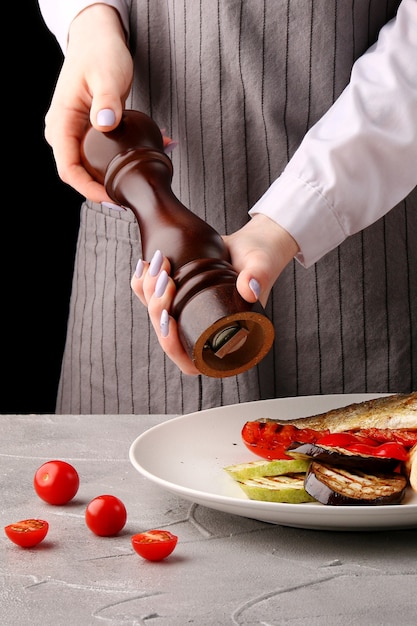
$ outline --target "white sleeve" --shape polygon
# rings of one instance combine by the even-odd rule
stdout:
[[[298,243],[301,251],[297,258],[304,266],[309,267],[348,237],[378,220],[411,192],[417,184],[417,0],[403,0],[394,19],[381,29],[378,41],[354,64],[349,85],[329,110],[308,132],[282,174],[248,213],[263,213],[284,227]]]
[[[94,4],[105,4],[115,8],[118,12],[128,38],[129,35],[128,6],[128,0],[100,0],[100,2],[93,0],[38,0],[40,11],[47,27],[55,36],[64,54],[66,51],[69,28],[72,21],[83,9]]]

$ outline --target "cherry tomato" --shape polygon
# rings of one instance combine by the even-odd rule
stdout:
[[[26,548],[33,547],[41,542],[46,536],[48,532],[49,526],[48,522],[38,519],[27,519],[6,526],[4,527],[5,533],[11,541],[21,547]]]
[[[62,460],[51,460],[40,466],[35,473],[34,478],[34,487],[36,492],[39,497],[48,503],[54,505],[62,505],[67,503],[74,498],[78,490],[80,481],[78,473],[72,465]]]
[[[145,559],[152,561],[159,561],[164,559],[172,553],[176,546],[178,540],[177,536],[168,531],[155,529],[136,534],[131,537],[131,542],[134,549],[139,555]]]
[[[244,443],[250,451],[259,456],[268,459],[292,459],[285,452],[292,443],[313,443],[320,437],[328,433],[330,431],[316,431],[312,429],[304,428],[298,428],[290,424],[282,425],[272,421],[268,422],[253,421],[249,421],[244,424],[241,433],[242,439]]]
[[[88,527],[92,532],[99,536],[113,536],[120,532],[126,524],[127,516],[127,512],[124,504],[120,499],[115,496],[106,494],[98,496],[89,502],[86,509],[85,516],[85,520]]]

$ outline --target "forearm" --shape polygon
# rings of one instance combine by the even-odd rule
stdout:
[[[361,230],[383,216],[411,191],[417,183],[417,0],[404,0],[395,19],[382,29],[377,44],[354,64],[350,84],[331,108],[307,134],[297,151],[282,174],[249,213],[263,213],[283,226],[296,240],[300,248],[298,258],[305,266],[310,266],[350,235]]]
[[[106,6],[102,3],[96,3],[79,12],[75,17],[70,24],[67,38],[68,40],[66,57],[70,54],[74,57],[86,54],[88,50],[91,50],[91,58],[97,55],[96,64],[99,64],[100,52],[103,56],[107,50],[116,50],[115,46],[121,43],[125,45],[125,34],[123,26],[118,13],[113,7]],[[105,41],[105,48],[100,47],[100,41]],[[97,41],[96,33],[99,37],[99,41]]]
[[[77,15],[86,8],[95,4],[102,4],[110,6],[117,10],[127,38],[129,34],[128,12],[129,4],[127,0],[101,0],[101,2],[96,2],[93,0],[38,0],[39,7],[43,18],[47,27],[55,36],[64,54],[66,53],[69,29],[72,22]]]

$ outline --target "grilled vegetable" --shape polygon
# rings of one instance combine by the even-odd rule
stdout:
[[[356,435],[360,435],[364,437],[368,437],[376,442],[381,443],[395,442],[409,449],[410,448],[417,444],[417,428],[411,429],[393,429],[385,428],[387,429],[369,428],[362,428],[358,431],[354,431]]]
[[[237,481],[268,476],[274,476],[295,473],[305,473],[309,465],[309,459],[291,459],[287,460],[277,460],[269,461],[259,460],[227,466],[224,469],[231,477]]]
[[[374,473],[392,472],[398,465],[400,461],[395,458],[365,454],[339,447],[333,446],[320,445],[317,443],[309,443],[298,446],[292,447],[286,452],[296,459],[306,459],[310,458],[314,460],[349,469],[357,469]]]
[[[322,445],[343,448],[354,452],[358,452],[362,454],[373,456],[394,458],[400,461],[405,461],[408,457],[407,445],[394,440],[385,441],[381,443],[377,440],[363,434],[361,430],[354,433],[349,432],[343,433],[331,433],[316,440],[317,445]],[[392,430],[391,433],[397,433],[400,431]],[[387,429],[381,431],[375,431],[385,433]],[[416,432],[416,440],[417,438],[417,430]]]
[[[267,476],[237,481],[242,489],[250,499],[280,503],[302,503],[314,501],[314,497],[308,494],[304,487],[304,480],[305,474],[291,474],[293,475],[273,476]]]
[[[287,448],[294,442],[303,443],[313,442],[323,436],[324,432],[310,429],[300,429],[294,426],[277,424],[271,420],[260,420],[258,421],[249,421],[244,424],[241,433],[242,439],[247,448],[256,455],[268,459],[291,459],[286,453]]]
[[[412,487],[417,493],[417,391],[410,394],[395,394],[353,404],[314,416],[283,421],[267,418],[245,422],[241,432],[243,443],[255,454],[270,461],[260,460],[225,468],[251,499],[264,500],[274,502],[306,502],[299,482],[304,471],[304,491],[313,499],[325,504],[365,504],[378,505],[398,503],[402,501],[409,479]],[[306,463],[302,469],[289,465],[292,460]],[[287,490],[290,483],[293,488],[292,492]]]
[[[405,494],[407,486],[407,478],[400,473],[374,474],[368,474],[359,470],[350,470],[313,461],[305,477],[304,486],[307,493],[322,504],[339,506],[356,505],[385,505],[400,504]]]

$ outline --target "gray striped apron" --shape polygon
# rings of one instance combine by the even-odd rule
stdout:
[[[241,375],[223,379],[184,376],[163,353],[150,326],[146,309],[131,292],[130,279],[141,253],[139,230],[131,211],[118,212],[87,202],[82,207],[66,342],[57,402],[57,412],[77,414],[186,413],[217,406],[274,397],[353,392],[408,392],[417,388],[417,189],[377,223],[352,237],[307,270],[294,260],[277,280],[266,309],[274,324],[276,336],[271,353],[256,367]],[[173,189],[182,202],[222,234],[235,231],[248,220],[248,210],[281,172],[309,127],[321,117],[348,83],[352,64],[376,40],[380,28],[396,14],[398,0],[138,0],[131,3],[131,48],[135,63],[134,83],[125,107],[145,111],[180,144],[171,155],[174,168]]]

